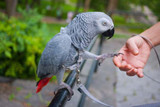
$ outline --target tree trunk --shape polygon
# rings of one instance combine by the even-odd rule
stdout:
[[[112,14],[117,8],[118,0],[109,0],[109,2],[108,6],[106,10],[108,14],[112,15]]]
[[[84,9],[85,12],[88,11],[88,10],[90,6],[90,1],[92,0],[85,0]]]
[[[5,0],[6,4],[6,12],[9,18],[10,17],[12,16],[15,15],[16,10],[17,0]]]

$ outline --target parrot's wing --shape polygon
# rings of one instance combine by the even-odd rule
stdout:
[[[64,62],[66,57],[68,56],[71,45],[71,41],[70,37],[66,34],[59,34],[55,36],[48,42],[48,43],[42,54],[41,58],[38,65],[38,69],[37,71],[38,77],[43,78],[47,77],[51,75],[55,75],[62,66]]]

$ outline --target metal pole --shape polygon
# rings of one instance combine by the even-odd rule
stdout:
[[[100,39],[99,46],[98,47],[97,54],[100,55],[102,51],[102,46],[103,42],[105,39],[105,37],[101,36]],[[97,72],[97,68],[99,64],[97,64],[96,67],[95,74]]]

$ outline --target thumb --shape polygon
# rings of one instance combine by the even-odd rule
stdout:
[[[136,41],[132,40],[134,39],[129,39],[126,43],[126,45],[129,50],[132,54],[137,55],[139,52],[138,45],[137,47]]]

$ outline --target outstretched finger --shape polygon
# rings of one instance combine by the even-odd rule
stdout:
[[[121,66],[118,68],[123,71],[128,71],[132,69],[133,67],[126,62],[127,61],[122,61]]]
[[[140,78],[144,77],[143,71],[142,68],[139,68],[137,71],[137,76]]]
[[[135,69],[133,68],[125,73],[129,76],[133,76],[137,74],[137,69]]]
[[[117,55],[119,56],[115,56],[113,59],[114,64],[118,67],[121,67],[122,61],[122,55]]]

